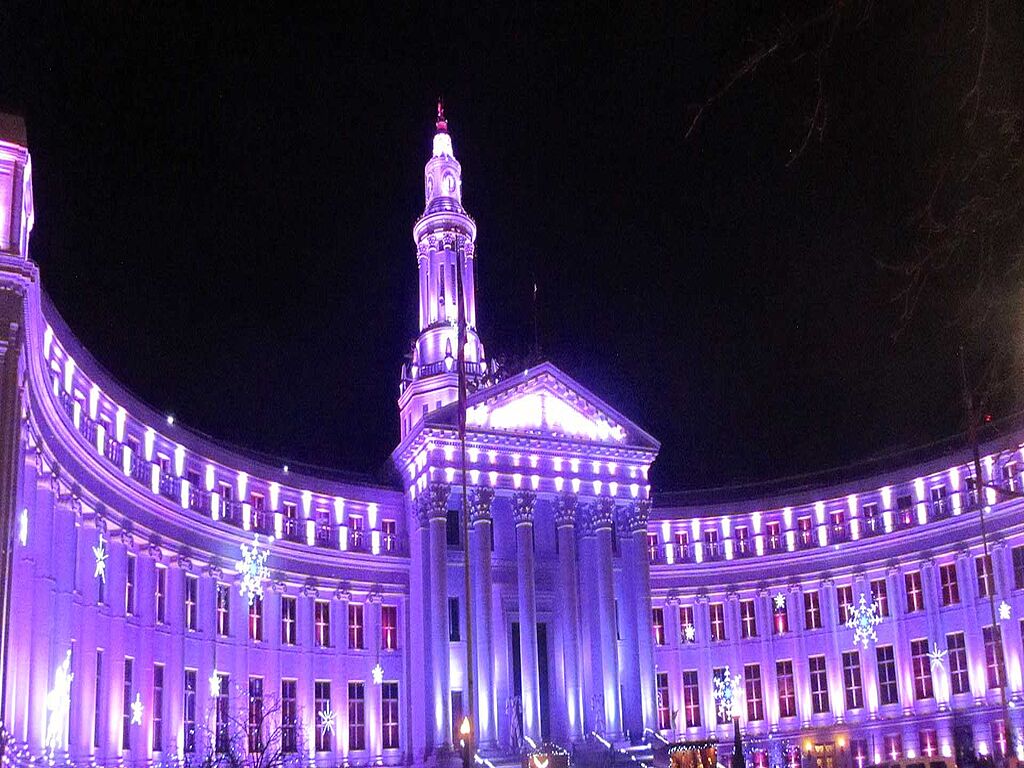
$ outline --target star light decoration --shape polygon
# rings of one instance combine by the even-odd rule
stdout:
[[[383,681],[384,672],[383,668],[379,662],[372,668],[371,673],[373,681],[377,685],[381,685]]]
[[[336,716],[329,704],[327,708],[318,712],[319,727],[320,727],[322,736],[326,736],[330,732],[334,731]]]
[[[1012,611],[1010,604],[1006,600],[1002,600],[998,606],[998,610],[1000,619],[1005,621],[1010,619]]]
[[[216,697],[220,695],[220,676],[215,670],[208,679],[209,690],[211,697]]]
[[[874,601],[868,603],[865,594],[861,593],[858,603],[854,606],[848,609],[848,620],[846,626],[854,631],[854,644],[861,643],[863,648],[867,648],[869,644],[877,640],[876,626],[881,623],[881,618],[878,604]]]
[[[130,723],[133,725],[142,725],[142,720],[144,706],[141,700],[141,694],[136,692],[136,696],[131,705],[131,718]]]
[[[269,556],[269,550],[260,547],[259,534],[254,534],[253,542],[251,546],[241,543],[242,560],[237,563],[237,571],[241,577],[240,593],[246,599],[251,607],[255,599],[263,597],[263,582],[269,578],[270,574],[269,570],[266,566],[266,562]]]
[[[786,605],[786,600],[785,595],[781,592],[776,593],[773,599],[774,603],[775,610],[781,610],[785,609]]]
[[[933,641],[932,646],[932,650],[928,653],[931,669],[944,669],[944,658],[947,654],[947,650],[941,649],[939,648],[938,643]]]
[[[688,623],[683,626],[683,632],[686,642],[695,642],[695,628],[693,624]]]
[[[108,554],[105,547],[105,540],[100,536],[97,545],[92,547],[92,549],[95,559],[94,577],[98,578],[105,583],[106,564],[108,558]]]
[[[727,665],[722,672],[713,678],[714,698],[717,704],[717,709],[721,719],[734,717],[734,710],[738,702],[741,683],[739,675],[731,675],[730,669]]]

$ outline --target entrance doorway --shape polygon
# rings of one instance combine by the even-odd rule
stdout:
[[[544,741],[550,739],[550,712],[548,646],[547,627],[546,623],[537,623],[537,630],[540,725],[541,737]],[[520,645],[520,622],[512,622],[511,633],[513,693],[522,699],[522,671]]]

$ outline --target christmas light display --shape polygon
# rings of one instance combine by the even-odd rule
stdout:
[[[330,732],[334,731],[336,715],[328,704],[327,708],[318,712],[318,720],[322,735],[325,736]]]
[[[266,562],[269,556],[269,550],[264,549],[259,545],[259,534],[255,534],[252,545],[241,544],[242,559],[237,564],[237,571],[241,577],[240,592],[250,605],[258,598],[263,598],[263,582],[270,577],[269,570],[266,566]]]
[[[937,642],[933,642],[931,651],[928,653],[931,669],[940,669],[944,668],[944,658],[947,654],[947,651],[939,648]]]
[[[98,578],[105,583],[106,565],[108,558],[108,554],[105,547],[105,542],[101,535],[97,545],[92,547],[92,549],[95,559],[94,577]]]
[[[714,696],[717,706],[717,710],[721,719],[730,718],[734,716],[739,697],[741,683],[739,675],[731,675],[729,667],[727,665],[722,672],[713,678]]]
[[[131,705],[131,714],[130,723],[133,725],[141,725],[144,707],[142,702],[140,693],[136,693],[135,698]]]
[[[1000,621],[1001,620],[1005,621],[1011,618],[1012,609],[1010,605],[1007,601],[1004,600],[1000,602],[998,609]]]
[[[695,638],[695,629],[694,625],[687,623],[683,628],[684,636],[687,642],[694,642]]]
[[[383,668],[379,662],[378,662],[371,671],[373,682],[377,685],[381,685],[383,681],[384,672]]]
[[[48,713],[45,742],[48,749],[54,751],[62,749],[66,746],[67,732],[71,700],[70,691],[74,675],[70,672],[71,656],[72,651],[68,650],[64,659],[55,672],[54,686],[46,696],[46,708]]]
[[[861,643],[863,648],[867,648],[869,644],[877,640],[876,626],[881,623],[879,607],[876,602],[867,603],[865,594],[861,593],[858,603],[849,609],[847,627],[854,631],[854,644]]]

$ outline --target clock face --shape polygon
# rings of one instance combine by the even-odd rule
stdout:
[[[446,173],[443,180],[443,188],[446,195],[453,195],[456,187],[456,182],[454,176]]]

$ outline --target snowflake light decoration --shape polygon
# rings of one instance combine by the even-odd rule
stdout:
[[[133,725],[142,725],[142,720],[144,706],[141,700],[141,694],[136,692],[136,696],[131,705],[131,718],[130,723]]]
[[[714,698],[717,704],[717,709],[721,720],[733,717],[738,701],[741,683],[739,675],[731,675],[729,667],[727,665],[722,672],[713,678]]]
[[[270,575],[266,562],[269,556],[269,551],[260,547],[258,534],[255,534],[252,545],[241,544],[242,559],[237,564],[237,572],[241,575],[240,594],[246,598],[250,607],[257,598],[263,598],[263,583]]]
[[[881,619],[878,604],[874,601],[868,603],[865,594],[861,593],[858,603],[854,606],[848,609],[848,616],[847,627],[854,631],[854,644],[861,643],[863,648],[867,648],[870,643],[877,640],[876,626],[881,623]]]
[[[786,605],[786,600],[785,595],[781,592],[776,593],[773,599],[774,603],[775,610],[781,610],[785,609]]]
[[[1010,619],[1012,611],[1010,604],[1006,600],[1002,600],[998,606],[999,616],[1000,620],[1004,620],[1005,621]]]
[[[216,697],[220,695],[220,676],[215,670],[208,679],[209,691],[211,697]]]
[[[372,668],[371,672],[373,681],[377,685],[381,685],[383,681],[384,672],[383,668],[379,662]]]
[[[686,642],[691,642],[691,643],[695,641],[695,628],[693,624],[688,623],[683,626],[683,632]]]
[[[101,535],[97,545],[92,547],[92,549],[95,559],[94,577],[98,578],[105,583],[106,564],[108,558],[108,554],[105,547],[105,542]]]
[[[327,708],[318,712],[318,720],[322,735],[325,736],[330,732],[334,731],[336,715],[328,704]]]
[[[930,660],[930,666],[932,670],[944,668],[944,658],[947,654],[947,650],[940,649],[937,642],[933,642],[931,651],[927,654]]]

